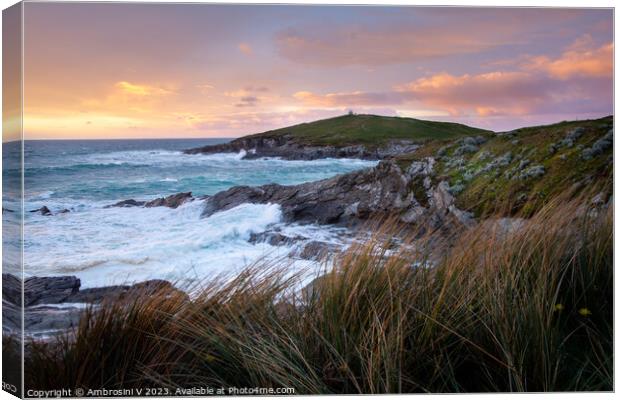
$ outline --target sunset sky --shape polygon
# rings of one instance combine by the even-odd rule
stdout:
[[[354,112],[454,121],[495,130],[506,130],[522,126],[613,114],[613,17],[612,10],[431,8],[324,6],[259,6],[164,4],[111,4],[25,3],[24,112],[25,138],[30,139],[54,138],[231,137],[342,114],[351,108]]]

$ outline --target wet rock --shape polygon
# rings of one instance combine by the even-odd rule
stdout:
[[[105,206],[104,208],[119,207],[124,207],[122,208],[129,207],[139,207],[144,206],[146,202],[144,201],[137,201],[133,199],[130,199],[126,200],[120,201],[114,204]]]
[[[80,280],[73,276],[62,276],[58,277],[35,277],[27,278],[24,282],[24,305],[27,307],[39,304],[52,304],[65,302],[70,296],[78,292],[80,285]]]
[[[105,206],[104,208],[119,207],[125,208],[128,207],[145,207],[149,208],[154,207],[163,207],[176,208],[185,203],[194,199],[192,196],[192,192],[183,192],[172,195],[165,197],[159,198],[149,201],[138,201],[131,199],[120,201],[114,204]]]
[[[341,248],[337,245],[329,243],[317,241],[312,241],[303,246],[303,248],[299,252],[294,255],[306,260],[319,261],[328,258]]]
[[[281,205],[284,218],[288,221],[314,222],[324,224],[345,222],[354,219],[366,219],[371,213],[388,213],[402,211],[411,204],[412,195],[409,190],[407,177],[393,160],[379,162],[379,166],[337,176],[329,179],[290,186],[271,184],[257,187],[239,186],[220,192],[209,198],[201,216],[209,216],[216,212],[230,209],[244,203],[276,203]],[[354,214],[347,213],[354,210]]]
[[[21,304],[22,292],[22,287],[20,279],[13,275],[6,273],[2,273],[2,294],[3,300],[5,300],[16,305]]]
[[[178,193],[167,197],[161,198],[156,199],[145,203],[144,206],[148,208],[153,207],[160,207],[160,206],[172,208],[174,209],[187,202],[193,200],[192,192],[186,192],[182,193]]]
[[[183,293],[174,287],[169,281],[154,279],[130,285],[119,285],[93,288],[83,289],[78,291],[67,298],[65,302],[72,303],[88,303],[97,304],[108,301],[125,301],[134,299],[140,296],[167,295],[181,294],[185,297]]]
[[[37,213],[37,212],[44,216],[50,216],[54,215],[52,213],[47,206],[44,206],[39,209],[29,211],[32,213]]]
[[[278,232],[268,232],[255,233],[251,233],[250,237],[248,241],[251,243],[267,243],[273,246],[280,246],[289,245],[301,241],[308,239],[298,235],[292,237],[284,235]]]
[[[152,280],[130,285],[123,285],[84,289],[80,290],[80,280],[74,276],[61,276],[57,277],[30,277],[23,282],[24,290],[24,327],[26,335],[34,337],[40,336],[45,337],[66,332],[77,324],[84,308],[97,305],[107,301],[129,301],[141,296],[150,296],[157,295],[167,296],[178,295],[187,300],[187,295],[175,288],[171,283],[161,280]],[[20,279],[10,274],[3,274],[2,278],[3,302],[3,333],[18,333],[21,329],[22,284]]]
[[[291,136],[285,135],[270,137],[261,135],[257,136],[240,138],[224,144],[206,146],[198,148],[190,149],[183,151],[188,154],[242,153],[244,159],[253,159],[267,157],[278,157],[290,160],[311,160],[323,158],[355,158],[373,160],[387,159],[397,155],[414,152],[420,145],[408,140],[393,140],[377,148],[368,148],[363,145],[335,146],[312,146],[301,143]]]
[[[64,208],[66,209],[63,209],[57,213],[60,214],[69,213],[70,211],[71,210]]]

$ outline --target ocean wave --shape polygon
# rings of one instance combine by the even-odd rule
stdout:
[[[283,250],[264,246],[255,246],[247,241],[251,234],[261,232],[281,222],[282,215],[280,206],[275,204],[245,204],[213,215],[208,218],[200,218],[204,201],[195,201],[174,209],[164,208],[94,209],[79,213],[65,214],[62,218],[42,217],[25,224],[25,269],[36,274],[72,274],[82,278],[85,286],[100,286],[128,281],[136,281],[157,278],[179,281],[189,277],[202,278],[236,270],[263,257],[272,251]]]

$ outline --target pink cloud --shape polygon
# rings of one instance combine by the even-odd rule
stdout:
[[[598,77],[611,78],[613,75],[613,55],[614,47],[613,43],[607,43],[597,48],[591,49],[586,47],[583,42],[578,42],[562,54],[559,58],[553,59],[546,56],[541,56],[533,57],[525,63],[524,68],[531,70],[538,70],[547,72],[553,78],[564,80],[574,77]]]

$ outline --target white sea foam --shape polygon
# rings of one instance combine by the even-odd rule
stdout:
[[[292,184],[322,179],[373,165],[377,162],[352,159],[327,159],[300,161],[271,158],[242,160],[246,152],[190,155],[170,150],[140,150],[105,152],[96,151],[94,143],[85,147],[55,158],[59,152],[52,151],[44,158],[28,167],[29,185],[26,194],[26,212],[48,206],[54,216],[43,216],[38,213],[25,212],[25,274],[30,275],[78,275],[84,287],[90,287],[133,282],[156,278],[178,281],[209,278],[222,273],[232,274],[262,258],[286,257],[295,246],[274,247],[266,243],[251,244],[247,241],[251,233],[277,228],[287,235],[299,235],[317,240],[336,243],[342,241],[342,231],[335,228],[282,223],[279,205],[245,205],[204,218],[199,217],[205,202],[197,200],[175,209],[164,208],[103,208],[124,199],[149,200],[184,191],[193,191],[195,196],[215,193],[235,185]],[[292,268],[314,268],[313,262],[292,259]],[[5,255],[5,266],[13,262],[9,256]],[[7,213],[3,219],[15,218]],[[67,208],[70,213],[59,213]]]
[[[285,257],[293,247],[274,247],[264,243],[252,244],[248,242],[251,233],[263,231],[281,222],[281,206],[274,204],[261,205],[245,204],[213,215],[207,218],[199,218],[205,201],[195,201],[174,209],[162,207],[152,208],[101,208],[49,217],[38,215],[32,216],[26,225],[25,262],[27,275],[75,275],[82,279],[83,287],[92,287],[133,282],[157,278],[178,282],[207,279],[223,273],[232,274],[261,259]],[[287,234],[298,233],[330,241],[337,240],[338,231],[314,226],[281,225]],[[290,262],[298,267],[308,267],[308,262],[297,260]]]

